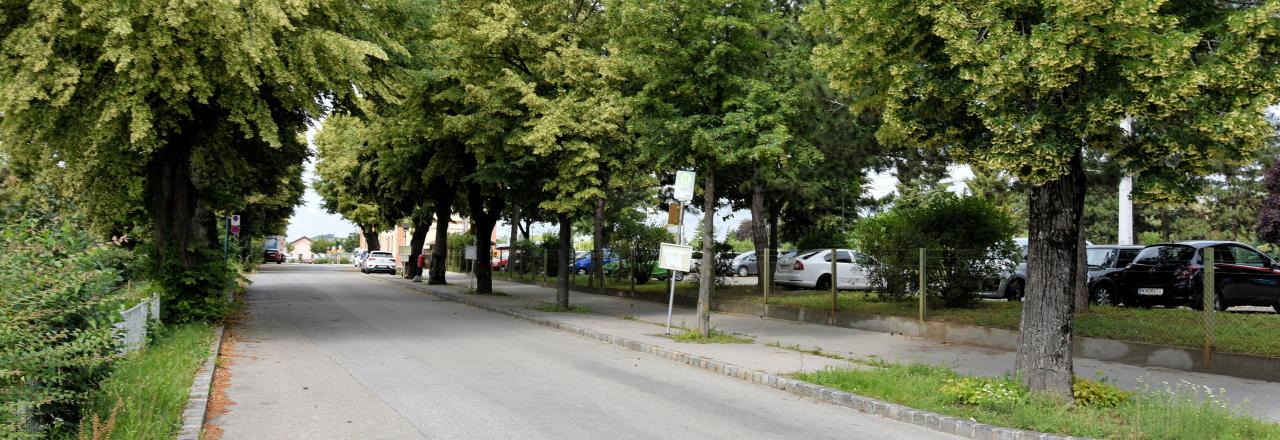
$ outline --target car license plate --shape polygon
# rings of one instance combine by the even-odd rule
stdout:
[[[1159,296],[1163,295],[1163,288],[1139,288],[1137,294],[1145,296]]]

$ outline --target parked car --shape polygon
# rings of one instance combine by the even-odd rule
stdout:
[[[280,264],[284,262],[286,258],[285,253],[281,252],[277,249],[273,248],[269,248],[264,250],[264,261],[268,263],[273,262]]]
[[[588,274],[593,267],[592,260],[593,256],[591,251],[582,251],[577,253],[575,257],[574,268],[575,271],[580,274]],[[612,253],[605,249],[604,254],[604,263],[605,265],[618,260]]]
[[[733,276],[735,273],[732,262],[739,254],[731,252],[722,252],[716,254],[717,276],[724,277],[729,276]],[[691,268],[690,273],[699,273],[703,255],[701,251],[693,251],[691,258]]]
[[[1100,305],[1119,305],[1121,301],[1118,292],[1121,276],[1125,267],[1132,263],[1143,247],[1128,245],[1097,245],[1086,247],[1086,260],[1088,268],[1088,286],[1091,302]]]
[[[352,262],[354,267],[361,268],[365,259],[366,259],[368,255],[368,251],[358,249],[353,252],[352,257]]]
[[[506,271],[508,264],[508,259],[504,258],[496,259],[491,262],[491,268],[495,271]]]
[[[731,266],[737,276],[744,277],[758,274],[758,262],[754,251],[748,251],[736,256],[732,261]]]
[[[651,277],[661,281],[665,281],[671,277],[671,271],[659,267],[655,264],[651,272]],[[686,272],[675,272],[675,281],[679,282],[683,280],[687,274]]]
[[[1203,249],[1214,248],[1215,291],[1213,308],[1220,311],[1232,306],[1270,306],[1280,314],[1280,269],[1271,258],[1251,247],[1237,242],[1223,241],[1184,241],[1175,243],[1158,244],[1143,248],[1131,264],[1124,269],[1121,279],[1125,302],[1147,307],[1161,305],[1168,307],[1184,305],[1199,308],[1203,303]]]
[[[383,251],[371,251],[368,255],[364,262],[361,270],[364,273],[384,272],[395,275],[396,271],[396,262],[391,252]]]
[[[997,290],[991,294],[984,294],[981,296],[992,298],[1002,298],[1012,301],[1020,301],[1024,298],[1027,276],[1027,266],[1026,262],[1029,242],[1027,237],[1020,237],[1012,239],[1018,248],[1020,255],[1020,261],[1015,265],[1011,262],[1007,263],[1014,266],[1013,270],[1007,272],[1002,275]],[[1094,246],[1092,242],[1086,241],[1086,246]]]
[[[775,278],[777,283],[783,285],[821,290],[831,289],[831,271],[832,249],[820,249],[818,250],[804,250],[794,253],[789,253],[779,256]],[[837,249],[835,254],[837,266],[836,289],[871,289],[871,284],[868,268],[871,264],[871,259],[851,249]]]

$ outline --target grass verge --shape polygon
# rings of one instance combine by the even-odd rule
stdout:
[[[1149,387],[1125,398],[1114,406],[1066,406],[1047,396],[1029,392],[1012,379],[965,379],[947,368],[921,364],[903,365],[880,362],[875,369],[834,368],[792,375],[797,379],[861,395],[960,418],[969,418],[986,424],[1044,432],[1099,438],[1148,439],[1280,439],[1280,425],[1265,422],[1243,415],[1221,400],[1222,396],[1191,386],[1177,386],[1154,390]],[[961,392],[949,391],[964,388]]]
[[[85,415],[87,422],[95,415],[101,420],[106,421],[118,404],[118,411],[110,439],[149,439],[174,438],[181,424],[181,417],[195,373],[207,357],[212,336],[209,324],[193,323],[168,328],[160,339],[146,349],[131,354],[116,365],[112,374],[100,384]],[[82,425],[91,425],[85,421]]]
[[[721,344],[748,344],[754,342],[754,339],[744,335],[724,333],[716,329],[712,328],[708,337],[703,337],[697,330],[687,329],[684,332],[670,335],[659,335],[677,342],[706,344],[710,343]]]
[[[584,314],[588,313],[592,313],[592,309],[582,306],[575,306],[563,307],[557,304],[551,303],[542,303],[532,308],[535,310],[546,312],[567,313],[580,313]]]
[[[1078,316],[1075,320],[1075,335],[1192,348],[1203,347],[1202,312],[1189,309],[1149,309],[1124,307],[1092,306],[1089,313]],[[1280,357],[1280,344],[1275,343],[1280,337],[1280,316],[1268,313],[1253,313],[1219,312],[1215,317],[1217,350],[1223,352]],[[971,308],[930,308],[926,314],[928,320],[1018,330],[1020,323],[1022,302],[979,301]],[[917,317],[917,303],[913,301],[882,301],[874,293],[860,292],[841,292],[838,298],[838,311],[908,317]],[[787,292],[789,293],[770,297],[769,304],[830,310],[832,297],[828,293]]]

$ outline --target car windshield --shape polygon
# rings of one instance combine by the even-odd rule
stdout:
[[[1108,262],[1113,251],[1112,249],[1100,248],[1102,249],[1087,249],[1087,264],[1090,266],[1102,267]]]
[[[370,254],[371,257],[384,258],[391,258],[392,254],[389,252],[374,252]]]
[[[1148,247],[1142,250],[1135,259],[1136,264],[1151,264],[1169,263],[1173,262],[1178,263],[1186,263],[1190,261],[1196,250],[1190,246],[1180,245],[1158,245]]]

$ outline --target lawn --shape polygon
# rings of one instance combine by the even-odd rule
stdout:
[[[897,403],[911,407],[998,426],[1061,434],[1099,438],[1144,439],[1280,439],[1280,426],[1240,414],[1232,407],[1189,387],[1170,391],[1150,389],[1136,393],[1114,407],[1084,406],[1067,407],[1048,397],[1028,392],[1015,381],[1007,379],[983,379],[981,383],[995,386],[976,388],[978,398],[967,405],[945,389],[949,383],[953,385],[962,378],[948,368],[919,364],[908,365],[876,363],[879,368],[839,368],[792,375],[798,379],[860,395]]]
[[[209,325],[201,322],[172,327],[164,332],[164,336],[144,350],[132,353],[115,365],[113,372],[93,395],[92,402],[86,414],[86,421],[96,414],[104,424],[118,404],[112,439],[149,439],[174,438],[181,424],[181,417],[195,373],[207,357],[212,336]]]
[[[1088,314],[1077,317],[1075,324],[1076,335],[1154,344],[1196,348],[1203,347],[1202,313],[1191,309],[1152,309],[1093,306]],[[1265,313],[1220,313],[1215,316],[1217,351],[1280,357],[1280,315]],[[925,319],[1015,330],[1019,328],[1021,316],[1021,302],[978,301],[972,308],[933,308],[926,312]],[[917,303],[913,301],[882,301],[874,293],[856,292],[841,292],[838,299],[839,311],[909,317],[917,317]],[[770,297],[770,304],[831,310],[831,297],[829,293],[794,291]]]

